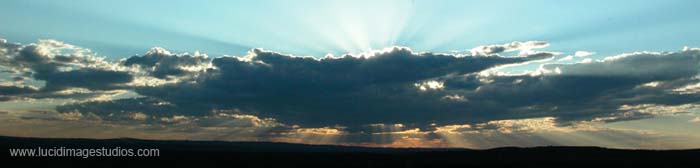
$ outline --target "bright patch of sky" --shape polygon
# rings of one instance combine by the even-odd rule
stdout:
[[[480,45],[536,40],[551,42],[548,50],[564,52],[563,57],[581,50],[597,52],[594,58],[635,51],[678,51],[684,46],[700,47],[700,22],[695,21],[700,15],[700,11],[695,9],[700,2],[675,0],[665,1],[565,1],[543,0],[519,1],[437,1],[409,0],[377,1],[314,1],[310,0],[292,1],[193,1],[176,0],[148,1],[127,0],[123,1],[99,1],[85,0],[63,1],[35,0],[6,0],[0,6],[0,36],[14,42],[30,43],[40,39],[56,39],[92,49],[101,55],[116,59],[143,53],[153,46],[160,46],[176,52],[189,52],[200,51],[213,56],[224,55],[242,55],[251,48],[258,47],[298,55],[322,56],[328,53],[338,54],[365,52],[371,49],[380,49],[396,45],[409,47],[416,51],[447,52],[457,50],[465,50]]]

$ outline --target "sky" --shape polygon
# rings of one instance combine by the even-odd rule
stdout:
[[[51,137],[174,139],[241,141],[264,141],[385,147],[436,147],[489,148],[507,146],[599,146],[617,148],[671,149],[700,147],[700,29],[698,0],[579,1],[529,0],[463,1],[386,0],[378,1],[263,0],[257,1],[133,1],[76,0],[72,1],[28,0],[4,0],[0,4],[0,135],[13,136]]]

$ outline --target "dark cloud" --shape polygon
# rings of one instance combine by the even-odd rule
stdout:
[[[676,91],[699,83],[700,49],[690,49],[679,52],[657,53],[643,52],[611,57],[599,61],[571,64],[545,64],[533,73],[514,75],[491,74],[484,70],[504,65],[510,65],[551,58],[555,53],[530,50],[545,47],[549,43],[536,41],[477,47],[472,55],[461,55],[413,52],[406,48],[398,47],[368,55],[316,58],[287,55],[255,48],[245,57],[220,57],[211,59],[201,54],[172,54],[161,48],[155,48],[142,56],[134,56],[115,63],[76,54],[63,54],[50,52],[46,48],[75,49],[71,46],[55,42],[45,42],[38,44],[5,46],[2,66],[14,75],[47,82],[39,91],[59,91],[71,88],[85,88],[97,93],[114,89],[127,89],[145,97],[70,104],[57,107],[57,111],[64,113],[78,112],[96,115],[108,120],[136,119],[140,121],[170,122],[194,118],[193,122],[208,117],[212,122],[227,118],[210,118],[219,115],[216,110],[231,110],[237,117],[250,116],[273,119],[277,122],[286,124],[286,132],[295,124],[305,128],[341,127],[352,132],[410,131],[413,127],[429,131],[439,125],[486,123],[490,121],[550,117],[558,123],[565,125],[580,121],[597,121],[610,122],[645,118],[682,111],[685,106],[700,103],[700,96],[692,91]],[[37,90],[23,86],[8,86],[0,98],[43,97],[36,95]],[[520,50],[519,56],[505,57],[497,53]]]
[[[187,75],[191,75],[198,72],[196,70],[186,70],[185,67],[191,67],[195,68],[202,67],[206,68],[206,67],[210,62],[206,55],[200,55],[198,52],[193,55],[186,54],[178,55],[173,54],[162,48],[154,48],[142,56],[131,56],[122,63],[127,66],[137,65],[147,71],[149,75],[163,79],[170,77],[175,77]]]
[[[539,56],[517,57],[484,57],[474,56],[460,57],[427,53],[417,54],[401,48],[396,49],[367,58],[348,57],[318,60],[305,57],[296,57],[255,49],[250,57],[244,58],[227,57],[214,59],[212,64],[216,68],[195,83],[184,83],[155,87],[139,88],[138,93],[182,105],[191,104],[204,104],[219,108],[237,108],[250,114],[275,118],[282,122],[314,127],[338,125],[348,126],[355,130],[362,130],[367,125],[375,123],[402,123],[409,127],[425,127],[432,123],[444,124],[477,123],[494,120],[542,117],[555,117],[560,124],[567,124],[571,121],[585,121],[611,117],[620,120],[647,118],[658,114],[631,111],[619,109],[626,105],[654,104],[662,107],[700,102],[700,97],[695,94],[680,94],[669,90],[698,82],[698,50],[691,50],[675,53],[638,53],[608,58],[599,62],[572,64],[546,64],[536,73],[520,75],[494,75],[486,76],[475,73],[500,64],[518,63],[547,57]],[[653,82],[659,83],[651,87],[643,85]]]
[[[200,116],[213,114],[209,107],[203,106],[199,106],[195,104],[188,106],[180,106],[156,99],[152,98],[129,98],[125,99],[121,99],[110,101],[99,101],[65,105],[57,107],[56,111],[64,113],[77,111],[80,112],[92,113],[102,117],[106,120],[119,120],[124,119],[135,113],[145,113],[156,120],[165,117],[171,117],[177,115],[182,115],[191,116],[196,114]]]
[[[605,60],[598,62],[571,64],[545,64],[541,70],[545,74],[535,75],[497,76],[486,77],[480,80],[489,82],[484,83],[474,77],[455,78],[446,83],[446,87],[474,89],[473,92],[466,93],[465,97],[470,99],[472,104],[478,104],[492,112],[491,116],[512,117],[519,117],[523,118],[543,116],[557,117],[560,122],[572,121],[591,120],[602,117],[614,117],[620,120],[653,117],[654,113],[637,113],[619,109],[626,105],[653,104],[657,106],[669,106],[700,102],[700,96],[696,94],[682,94],[671,90],[688,85],[696,84],[700,81],[697,77],[700,71],[700,50],[687,50],[682,52],[672,53],[638,53],[606,58]]]
[[[36,90],[37,86],[25,84],[18,86],[14,89],[23,88],[23,92],[25,98],[46,98],[54,96],[62,96],[56,92],[74,88],[82,88],[97,91],[124,88],[127,83],[133,81],[133,77],[129,72],[116,70],[115,64],[105,61],[101,58],[89,55],[89,50],[84,49],[52,40],[42,40],[38,42],[40,43],[24,45],[3,42],[0,46],[0,67],[5,70],[4,72],[12,75],[15,81],[24,81],[25,78],[45,82],[44,86]],[[0,92],[0,95],[6,96],[12,94],[12,92]]]
[[[439,94],[421,92],[415,85],[434,78],[478,72],[495,66],[549,58],[550,54],[540,54],[518,57],[486,56],[466,56],[428,53],[412,53],[408,48],[398,48],[366,57],[346,56],[335,58],[316,59],[308,57],[297,57],[256,49],[246,58],[227,57],[217,58],[212,61],[213,69],[195,83],[183,83],[153,87],[145,87],[137,89],[138,93],[147,96],[156,97],[178,105],[203,104],[218,108],[237,108],[259,116],[275,118],[284,123],[299,124],[303,126],[316,126],[339,125],[356,126],[375,123],[421,123],[435,119],[436,110],[443,106]]]
[[[0,102],[13,100],[21,97],[22,95],[35,93],[39,90],[35,88],[27,86],[4,86],[0,85]]]
[[[491,45],[479,46],[474,48],[470,50],[473,56],[474,55],[489,55],[496,54],[504,52],[509,52],[518,50],[522,51],[526,51],[532,49],[548,47],[549,43],[542,41],[535,41],[519,42],[517,41],[515,42],[499,45]]]
[[[23,86],[4,86],[0,85],[0,93],[3,93],[3,95],[16,95],[23,94],[34,93],[38,91],[39,90],[33,87]]]
[[[124,84],[132,81],[133,77],[129,73],[125,72],[114,71],[95,69],[78,69],[80,70],[75,70],[63,72],[43,73],[36,73],[33,78],[46,81],[46,85],[43,89],[52,91],[55,90],[62,90],[73,87],[84,88],[92,90],[110,90],[118,88],[118,84]]]

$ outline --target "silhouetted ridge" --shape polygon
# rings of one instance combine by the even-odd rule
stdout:
[[[452,148],[378,148],[347,146],[297,144],[274,142],[237,142],[213,141],[145,140],[128,138],[108,139],[46,138],[0,137],[0,145],[6,152],[14,148],[50,148],[54,147],[77,148],[156,148],[160,150],[160,157],[92,157],[87,159],[76,157],[10,157],[8,153],[3,154],[3,160],[9,162],[21,162],[26,165],[35,166],[66,167],[98,167],[103,166],[130,167],[134,166],[177,167],[221,166],[226,167],[343,167],[423,167],[446,166],[507,167],[586,167],[614,166],[631,167],[697,167],[700,150],[696,149],[682,150],[638,150],[612,149],[597,147],[558,147],[554,146],[521,148],[517,147],[508,147],[480,150]]]

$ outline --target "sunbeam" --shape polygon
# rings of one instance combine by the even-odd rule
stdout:
[[[529,147],[555,145],[661,149],[700,147],[700,111],[700,42],[699,1],[597,1],[504,0],[488,1],[364,0],[232,1],[92,1],[4,0],[0,5],[0,136],[15,136],[166,139],[282,142],[379,147],[450,147],[483,149],[507,146]]]

